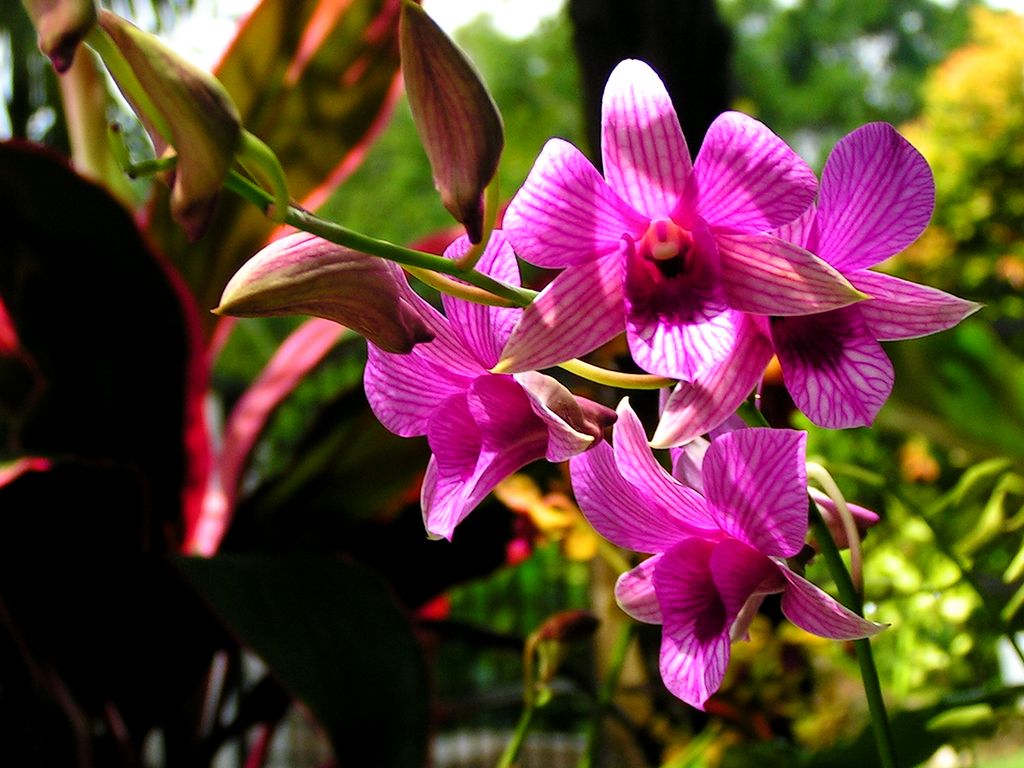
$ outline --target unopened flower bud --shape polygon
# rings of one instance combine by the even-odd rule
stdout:
[[[382,350],[394,353],[408,353],[416,343],[429,341],[434,337],[420,316],[403,295],[401,269],[391,262],[337,245],[301,231],[276,240],[256,254],[240,268],[225,287],[216,313],[241,317],[274,316],[305,314],[336,321],[361,334]]]
[[[614,410],[585,398],[576,396],[554,378],[532,371],[514,375],[518,382],[528,390],[539,404],[560,418],[577,432],[593,437],[595,446],[602,439],[604,429],[612,425],[617,417]]]
[[[62,74],[70,67],[78,45],[96,23],[97,15],[95,0],[21,0],[30,17],[38,35],[38,44],[40,49],[51,61],[56,71]]]
[[[178,154],[172,181],[171,212],[193,242],[200,237],[212,216],[215,202],[225,178],[234,160],[241,138],[241,123],[238,111],[224,87],[210,74],[192,65],[156,38],[109,11],[101,10],[98,21],[127,62],[156,114],[148,114],[144,105],[139,103],[130,84],[118,80],[118,73],[114,67],[112,73],[120,88],[146,127],[158,153],[162,155],[170,144]]]
[[[813,487],[808,489],[809,493],[827,526],[837,546],[842,549],[849,547],[849,539],[835,503],[826,494]],[[846,503],[861,539],[866,535],[867,529],[879,522],[880,518],[876,513],[864,507],[854,504]]]
[[[402,5],[400,28],[400,48],[403,77],[413,118],[431,165],[435,183],[445,208],[465,227],[471,243],[479,243],[483,236],[483,192],[496,172],[504,141],[502,120],[495,104],[475,68],[465,55],[419,5],[405,0]]]

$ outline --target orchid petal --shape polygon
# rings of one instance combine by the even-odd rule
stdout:
[[[817,230],[817,208],[812,205],[798,218],[784,225],[773,230],[769,234],[815,253],[817,246],[818,235]]]
[[[610,75],[604,93],[602,107],[602,154],[604,171],[608,184],[635,209],[649,217],[664,216],[673,211],[683,192],[692,167],[688,148],[670,97],[658,75],[645,63],[637,60],[627,60],[620,63]]]
[[[726,311],[710,317],[696,318],[690,322],[667,322],[656,313],[628,315],[626,321],[627,339],[632,357],[639,366],[650,373],[677,379],[696,380],[728,359],[737,344],[739,313]]]
[[[674,511],[676,517],[691,526],[697,531],[717,531],[717,525],[709,514],[705,500],[698,493],[682,484],[668,473],[655,459],[648,443],[642,424],[631,407],[627,398],[623,398],[617,411],[618,417],[614,431],[613,450],[616,464],[623,478],[635,487],[644,489],[645,494],[660,506]]]
[[[601,439],[603,427],[611,424],[615,418],[615,413],[597,404],[591,413],[585,413],[581,404],[573,394],[554,378],[535,372],[526,372],[513,377],[526,393],[531,409],[544,423],[548,431],[548,446],[545,456],[548,461],[555,462],[564,461],[591,447],[596,441]],[[593,420],[595,413],[601,421]]]
[[[737,539],[725,539],[716,545],[710,556],[709,566],[716,589],[721,599],[727,619],[731,622],[738,616],[751,596],[782,591],[787,583],[778,575],[778,567],[770,558]]]
[[[787,619],[795,625],[817,636],[840,640],[854,640],[872,636],[884,630],[887,626],[863,618],[839,603],[818,587],[779,562],[778,569],[788,582],[782,598],[781,608]]]
[[[615,587],[616,600],[621,609],[631,617],[638,621],[651,624],[662,624],[663,619],[659,602],[652,581],[654,571],[663,555],[657,554],[648,558],[629,571],[622,573],[617,580]]]
[[[894,379],[893,367],[881,346],[872,335],[856,307],[800,318],[777,318],[772,321],[772,337],[782,369],[785,384],[797,407],[817,425],[833,429],[869,426],[890,394]]]
[[[889,124],[873,123],[862,127],[840,140],[827,159],[822,175],[821,192],[818,204],[819,236],[819,255],[844,272],[871,266],[907,247],[923,232],[934,209],[935,189],[932,175],[927,160]]]
[[[849,275],[851,281],[857,288],[870,296],[870,300],[860,303],[858,307],[873,336],[880,341],[898,340],[921,337],[950,328],[980,309],[982,305],[955,296],[931,287],[920,285],[878,272],[863,270]]]
[[[689,487],[703,495],[702,465],[705,454],[711,442],[701,437],[696,437],[680,447],[674,448],[669,452],[672,457],[672,475]]]
[[[731,353],[721,362],[689,381],[682,381],[676,386],[666,403],[651,443],[656,449],[679,445],[718,426],[731,416],[759,382],[773,354],[772,344],[750,318],[740,313],[732,313],[739,316],[739,328]]]
[[[512,373],[549,367],[592,351],[623,331],[625,324],[622,294],[621,262],[617,255],[608,258],[566,269],[543,290],[523,312],[520,322],[513,331],[496,368],[501,372]]]
[[[450,539],[456,526],[481,502],[500,481],[533,461],[543,457],[547,446],[547,429],[533,413],[521,388],[509,377],[485,376],[475,380],[466,395],[453,397],[441,404],[430,422],[427,437],[436,460],[436,474],[429,485],[425,482],[421,497],[428,535]]]
[[[865,298],[841,273],[803,248],[769,235],[718,234],[716,236],[719,250],[721,277],[729,304],[734,309],[761,315],[803,315],[842,307]]]
[[[583,514],[601,536],[619,546],[639,552],[650,553],[664,552],[685,537],[693,534],[693,529],[678,513],[674,507],[662,507],[656,498],[650,497],[645,490],[632,485],[624,480],[617,466],[612,448],[603,442],[570,460],[570,472],[574,494]]]
[[[522,310],[515,307],[493,307],[455,298],[443,293],[442,300],[445,312],[454,331],[485,369],[491,368],[498,361],[501,351],[522,314]],[[495,230],[475,268],[479,271],[513,286],[520,286],[519,268],[513,250],[502,232]],[[454,241],[444,253],[447,258],[456,260],[463,256],[470,248],[469,238],[464,236]]]
[[[676,696],[692,706],[702,710],[706,701],[721,685],[730,656],[729,618],[714,583],[710,567],[711,555],[715,545],[700,539],[686,539],[666,553],[657,564],[652,578],[664,620],[659,665],[662,678],[668,689]]]
[[[806,433],[781,429],[750,428],[731,432],[714,440],[705,456],[703,467],[705,495],[714,516],[725,533],[753,547],[765,555],[793,556],[802,549],[808,526],[805,455]]]
[[[421,354],[398,355],[384,352],[372,345],[368,345],[368,357],[364,375],[364,387],[368,401],[375,415],[385,428],[403,438],[426,434],[429,422],[441,402],[450,397],[465,392],[473,378],[451,370],[431,357]]]
[[[618,251],[623,235],[638,237],[648,226],[649,220],[630,208],[607,184],[590,162],[576,147],[560,139],[551,139],[546,144],[524,183],[505,211],[503,228],[518,254],[528,262],[544,267],[564,267],[586,263]]]
[[[798,217],[813,201],[817,186],[813,171],[797,154],[763,124],[741,113],[727,112],[717,117],[709,128],[696,160],[690,183],[693,189],[686,194],[695,199],[697,213],[713,227],[749,233],[763,232],[787,223]]]

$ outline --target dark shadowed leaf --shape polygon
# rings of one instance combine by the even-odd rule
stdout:
[[[424,661],[407,616],[398,608],[384,582],[360,566],[327,556],[295,556],[287,557],[222,555],[211,559],[179,559],[178,566],[236,634],[267,663],[276,677],[309,707],[330,736],[340,765],[421,768],[426,756],[428,687]]]

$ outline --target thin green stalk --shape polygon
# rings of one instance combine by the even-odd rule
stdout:
[[[297,228],[337,244],[362,252],[382,257],[400,264],[429,270],[453,276],[509,301],[516,306],[527,306],[535,296],[536,292],[508,285],[476,270],[463,271],[450,259],[404,247],[359,233],[340,225],[323,219],[310,212],[291,206],[286,213],[285,222]],[[274,201],[268,193],[233,171],[226,179],[226,186],[232,191],[264,209]]]
[[[675,384],[676,380],[647,374],[633,374],[605,369],[577,359],[573,359],[557,365],[562,369],[596,383],[618,388],[641,390],[661,389]]]
[[[531,703],[525,705],[512,737],[495,768],[509,768],[513,765],[524,742],[530,727],[533,716],[537,706]]]
[[[897,768],[895,747],[869,639],[854,640],[856,653],[871,717],[874,734],[882,768]],[[823,518],[811,500],[809,507],[815,538],[819,545],[827,566],[839,592],[841,602],[848,608],[863,616],[862,603],[839,551]]]
[[[617,639],[610,658],[608,671],[598,695],[591,720],[588,725],[586,746],[577,764],[577,768],[591,768],[594,752],[597,748],[601,722],[611,703],[618,686],[629,648],[635,635],[636,623],[629,620],[622,628]]]

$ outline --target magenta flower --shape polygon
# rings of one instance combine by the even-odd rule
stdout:
[[[742,429],[713,439],[700,464],[700,493],[671,476],[654,458],[641,424],[625,399],[619,406],[613,445],[602,444],[570,461],[573,487],[582,511],[599,533],[620,546],[654,555],[619,577],[615,594],[622,609],[638,621],[663,624],[660,664],[661,676],[672,694],[700,709],[722,683],[732,640],[744,637],[750,620],[766,594],[781,593],[781,610],[794,624],[814,634],[835,639],[855,639],[875,634],[884,628],[857,615],[791,569],[787,561],[802,550],[808,529],[808,501],[805,464],[805,433],[790,430]]]
[[[444,296],[444,316],[406,286],[408,301],[417,308],[435,340],[416,345],[409,354],[388,354],[370,343],[364,385],[372,410],[387,429],[403,437],[426,435],[433,454],[426,471],[421,497],[425,525],[429,536],[450,539],[456,527],[503,478],[535,460],[563,461],[599,442],[602,429],[614,421],[614,412],[588,400],[576,397],[551,377],[533,372],[511,375],[489,374],[522,310],[484,306]],[[494,232],[476,268],[510,284],[519,285],[519,275],[514,253],[501,232]],[[462,236],[448,248],[445,255],[456,260],[468,251],[469,240]]]
[[[604,179],[576,147],[557,139],[549,141],[505,214],[504,229],[520,257],[544,267],[565,269],[525,311],[502,354],[499,371],[520,371],[545,367],[587,353],[625,329],[634,360],[650,373],[688,380],[728,359],[734,367],[748,365],[738,352],[750,330],[742,312],[777,315],[804,314],[844,306],[861,297],[840,274],[803,249],[765,233],[798,217],[813,201],[817,182],[808,166],[763,124],[736,112],[725,113],[714,121],[693,164],[670,98],[658,76],[643,62],[628,59],[615,67],[604,92],[602,123]]]
[[[981,307],[973,302],[868,269],[911,244],[925,230],[934,206],[934,182],[927,161],[889,124],[875,123],[861,127],[841,140],[831,152],[823,171],[818,204],[797,221],[779,230],[780,236],[815,253],[845,275],[852,284],[871,298],[855,305],[805,317],[773,317],[770,322],[770,334],[783,371],[784,382],[798,408],[816,424],[831,428],[866,426],[872,422],[893,389],[894,369],[879,342],[919,337],[950,328]]]

